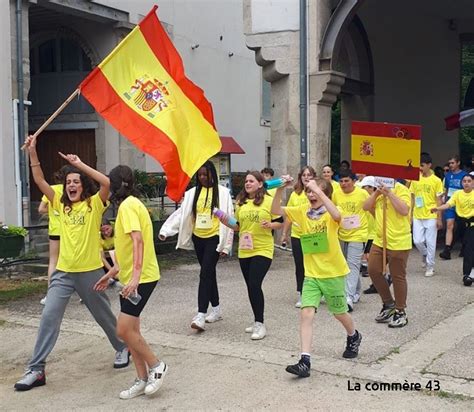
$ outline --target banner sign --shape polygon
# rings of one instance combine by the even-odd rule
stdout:
[[[400,124],[352,121],[351,156],[352,169],[355,173],[399,179],[419,180],[421,145],[421,126]]]

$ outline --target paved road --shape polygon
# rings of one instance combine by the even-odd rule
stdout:
[[[471,410],[474,397],[474,369],[472,353],[474,342],[474,289],[462,286],[460,273],[462,260],[458,258],[448,262],[438,262],[436,276],[425,279],[415,250],[409,260],[408,326],[402,329],[391,329],[372,320],[381,308],[377,295],[364,295],[353,314],[358,328],[364,336],[359,359],[345,361],[341,356],[345,342],[344,331],[322,306],[315,320],[314,353],[311,378],[302,380],[295,379],[284,371],[284,365],[297,361],[298,353],[298,310],[294,308],[295,291],[292,257],[286,252],[278,251],[265,283],[267,337],[261,341],[251,341],[244,330],[252,321],[251,312],[237,260],[231,259],[218,263],[218,276],[224,319],[209,326],[205,332],[198,334],[188,327],[196,309],[198,264],[190,254],[189,263],[163,272],[163,278],[143,314],[143,334],[170,367],[170,372],[156,397],[122,401],[117,396],[134,378],[133,368],[117,371],[111,368],[113,353],[101,330],[96,326],[87,310],[73,297],[68,308],[58,344],[47,363],[47,386],[24,393],[15,393],[11,388],[31,353],[41,309],[37,300],[15,302],[0,311],[0,337],[2,344],[0,360],[0,410],[22,410],[33,407],[37,410],[79,409],[84,410],[165,410],[300,409],[401,410]],[[394,390],[397,383],[410,385],[413,390]],[[110,291],[114,309],[118,310],[116,292]],[[414,390],[418,383],[424,390]],[[365,288],[369,281],[363,278]]]

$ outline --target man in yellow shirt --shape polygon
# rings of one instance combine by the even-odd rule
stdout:
[[[376,236],[370,251],[368,269],[369,275],[383,302],[382,309],[375,319],[377,323],[388,323],[389,327],[396,328],[403,327],[409,322],[405,311],[407,294],[406,268],[408,258],[412,245],[410,221],[411,196],[407,187],[397,182],[392,190],[382,185],[367,199],[363,206],[364,210],[370,211],[375,217],[376,225]],[[387,280],[383,275],[383,199],[382,195],[386,196],[386,246],[389,269],[393,280],[395,300],[392,296]]]
[[[458,215],[460,222],[464,227],[464,234],[463,245],[464,249],[463,264],[463,282],[465,286],[471,286],[474,280],[471,274],[474,264],[474,177],[471,171],[471,174],[465,175],[461,181],[463,189],[455,192],[445,205],[432,209],[432,212],[436,212],[447,209],[452,207],[456,207],[456,214]]]
[[[413,241],[422,256],[422,266],[426,268],[425,277],[431,277],[434,273],[435,255],[436,249],[437,231],[442,228],[441,212],[432,213],[431,209],[442,204],[443,187],[442,182],[434,173],[431,169],[432,163],[431,156],[424,151],[421,155],[420,166],[420,177],[419,181],[411,181],[410,190],[412,198],[413,222]]]
[[[339,209],[342,217],[338,233],[342,251],[350,270],[349,274],[346,277],[346,298],[349,312],[352,312],[354,304],[359,301],[361,292],[361,283],[360,272],[361,260],[368,237],[368,224],[367,213],[363,208],[363,204],[369,197],[368,192],[356,186],[353,177],[352,170],[341,170],[339,182],[341,190],[333,194],[332,200]]]

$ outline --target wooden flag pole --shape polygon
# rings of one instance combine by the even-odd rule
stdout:
[[[80,92],[80,89],[78,88],[69,96],[53,114],[49,117],[33,135],[33,138],[35,138],[54,120],[65,108]],[[20,149],[24,150],[25,146],[24,144]]]
[[[383,201],[382,206],[383,210],[382,225],[382,230],[383,256],[382,263],[383,265],[382,272],[384,276],[386,275],[387,253],[387,220],[386,222],[387,216],[387,199],[386,195],[383,195]]]

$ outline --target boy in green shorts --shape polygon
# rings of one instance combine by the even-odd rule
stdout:
[[[300,322],[301,357],[297,364],[287,366],[286,371],[301,377],[310,377],[310,354],[313,336],[313,320],[322,296],[324,296],[329,310],[344,327],[347,333],[347,341],[346,348],[342,356],[346,358],[353,358],[357,357],[362,336],[355,328],[352,318],[348,313],[345,292],[345,278],[349,270],[341,250],[338,235],[339,223],[341,219],[341,213],[330,199],[332,192],[332,186],[322,179],[308,181],[305,190],[311,206],[305,205],[294,207],[280,207],[283,188],[277,189],[272,205],[272,213],[284,216],[292,222],[298,224],[302,231],[301,242],[304,257],[305,277],[303,286]],[[287,176],[282,176],[287,181],[287,185],[291,185],[291,178]]]

